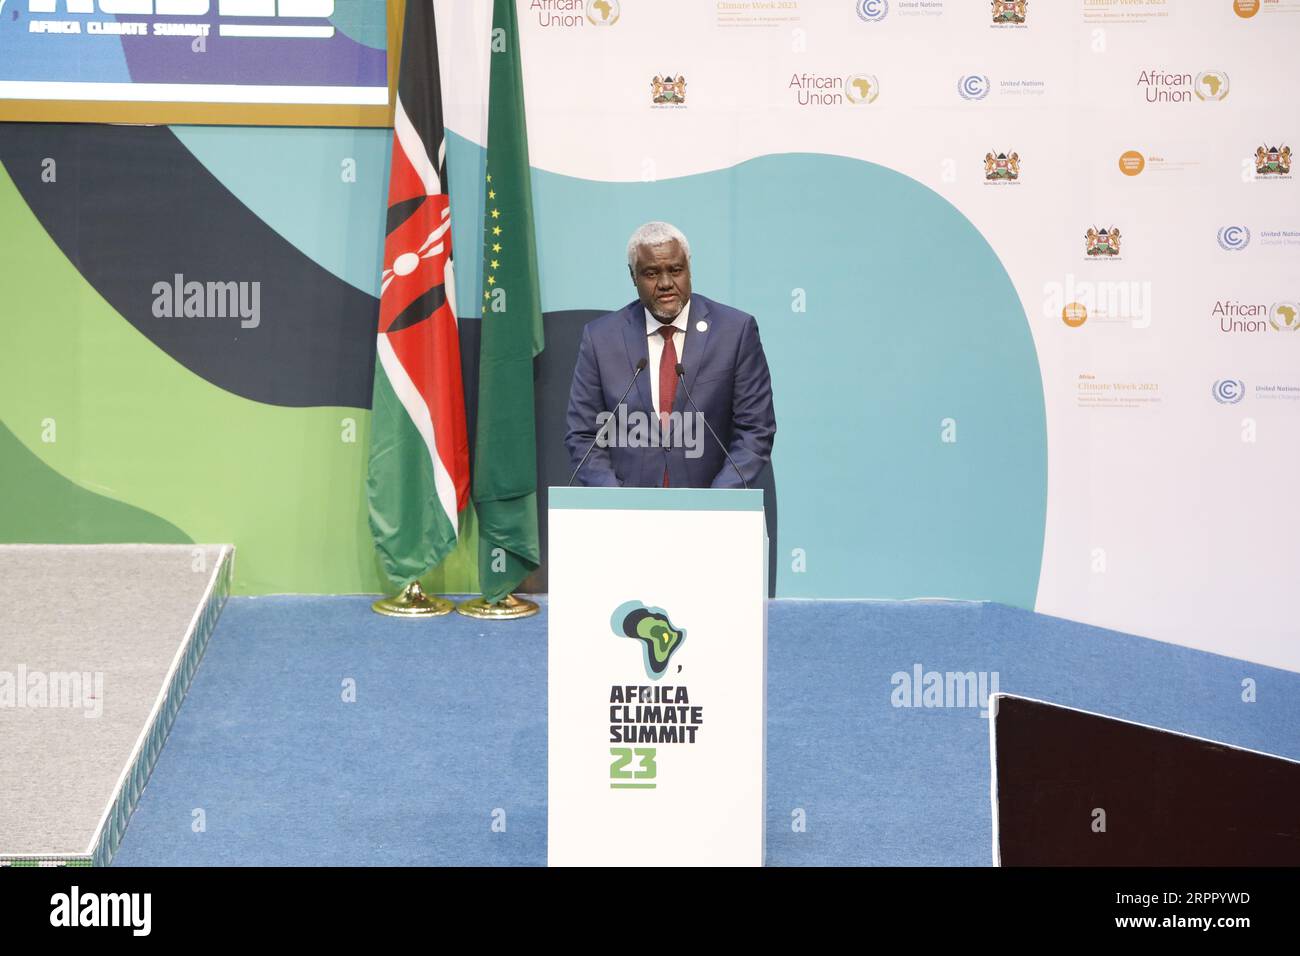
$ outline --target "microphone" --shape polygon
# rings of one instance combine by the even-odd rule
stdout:
[[[593,439],[582,459],[572,473],[567,486],[571,487],[581,468],[596,446],[605,430],[615,420],[613,415],[605,424]],[[648,359],[642,356],[636,364],[634,374],[620,399],[615,405],[615,409],[622,405],[641,372],[648,366]]]
[[[681,363],[677,363],[675,367],[676,373],[688,400],[704,422],[708,430],[732,467],[740,478],[745,489],[749,490],[749,486],[744,476],[731,457],[726,447],[720,440],[708,422],[706,417],[693,400],[685,383],[685,369]]]

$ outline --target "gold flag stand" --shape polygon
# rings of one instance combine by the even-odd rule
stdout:
[[[417,581],[413,581],[395,596],[380,599],[372,604],[372,610],[382,615],[405,618],[432,617],[444,615],[450,613],[455,605],[450,601],[436,596],[426,595]]]
[[[506,596],[502,601],[493,603],[481,597],[465,601],[456,606],[457,612],[465,616],[481,620],[509,620],[526,618],[538,614],[540,610],[538,603],[511,594]]]

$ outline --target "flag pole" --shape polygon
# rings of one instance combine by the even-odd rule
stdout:
[[[538,521],[535,410],[535,359],[545,346],[531,194],[525,108],[515,0],[494,0],[490,66],[483,241],[483,276],[475,471],[472,484],[479,531],[479,582],[481,596],[458,605],[460,614],[480,620],[515,620],[539,614],[539,605],[512,592],[541,564]]]
[[[418,581],[413,581],[395,595],[375,601],[372,605],[372,610],[381,615],[404,618],[417,617],[433,617],[449,614],[455,606],[453,602],[434,595],[428,595],[424,593]]]
[[[467,600],[456,606],[457,612],[465,616],[481,620],[510,620],[530,617],[539,613],[540,609],[538,603],[514,594],[509,594],[499,602],[491,602],[482,597]]]
[[[401,589],[371,604],[375,613],[402,618],[427,618],[450,614],[454,603],[425,593],[417,580],[444,561],[458,547],[460,523],[470,498],[469,453],[455,297],[451,226],[436,28],[432,3],[409,3],[404,12],[395,111],[371,418],[371,446],[367,479],[369,521],[379,560],[387,579]]]

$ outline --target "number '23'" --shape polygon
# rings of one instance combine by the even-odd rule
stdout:
[[[657,771],[655,760],[656,748],[628,748],[612,747],[610,752],[615,758],[611,765],[610,772],[611,779],[620,780],[638,779],[646,780],[655,778]],[[625,769],[634,760],[634,755],[640,758],[639,766],[634,769]]]

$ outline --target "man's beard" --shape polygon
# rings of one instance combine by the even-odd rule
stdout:
[[[670,313],[664,312],[663,307],[654,301],[646,308],[655,319],[665,323],[669,323],[676,319],[684,307],[684,303],[680,297],[676,300],[678,304],[676,309]]]

